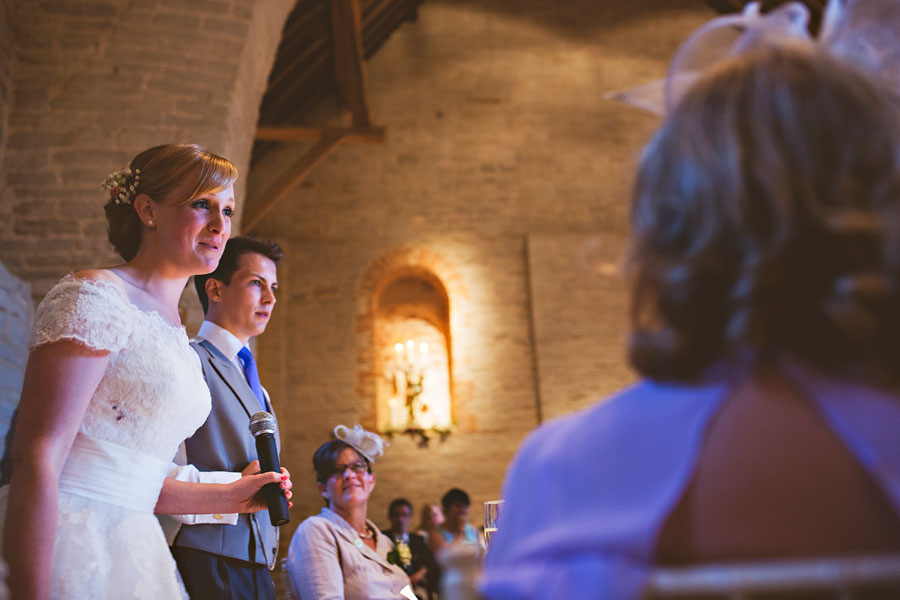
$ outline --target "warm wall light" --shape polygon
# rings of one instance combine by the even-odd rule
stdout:
[[[372,388],[375,394],[375,418],[379,431],[387,435],[402,433],[418,436],[423,445],[433,433],[448,434],[454,423],[451,410],[453,370],[449,299],[442,281],[428,269],[404,264],[401,268],[372,278],[374,293],[371,305],[373,371],[374,380]]]
[[[385,363],[384,373],[388,391],[386,418],[382,420],[383,432],[389,435],[396,433],[405,433],[419,438],[420,444],[426,445],[430,434],[437,433],[443,437],[450,433],[452,426],[450,406],[449,377],[446,349],[441,343],[442,337],[438,331],[420,321],[405,324],[416,329],[420,335],[429,336],[430,342],[411,338],[403,342],[393,342],[392,351],[384,353]]]
[[[411,339],[404,344],[399,342],[394,345],[395,353],[388,376],[392,384],[394,395],[389,401],[389,428],[393,430],[422,429],[430,407],[420,401],[423,390],[427,362],[428,343],[422,342],[418,345]]]

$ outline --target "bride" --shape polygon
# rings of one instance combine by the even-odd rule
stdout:
[[[236,169],[233,164],[194,145],[165,145],[151,148],[135,156],[128,167],[109,176],[104,185],[110,193],[105,207],[111,243],[126,262],[118,266],[66,275],[47,295],[37,309],[13,449],[13,480],[0,496],[7,503],[3,535],[3,555],[9,566],[11,595],[16,598],[180,598],[187,597],[154,512],[172,514],[253,512],[265,507],[257,493],[264,484],[279,482],[289,498],[291,483],[285,471],[247,476],[229,485],[182,482],[165,478],[178,445],[206,420],[211,399],[178,312],[178,301],[189,276],[213,271],[230,234]]]

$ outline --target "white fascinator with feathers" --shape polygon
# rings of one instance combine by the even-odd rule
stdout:
[[[365,457],[370,462],[374,462],[375,458],[383,455],[384,449],[387,444],[380,436],[364,429],[358,423],[351,428],[339,423],[334,429],[334,434],[336,438],[346,443],[352,447]]]
[[[790,44],[809,44],[842,59],[896,90],[900,90],[900,45],[895,41],[900,27],[900,0],[827,0],[818,37],[814,38],[808,31],[809,9],[800,2],[787,3],[767,13],[762,13],[759,2],[749,2],[742,12],[714,18],[697,29],[682,43],[670,63],[666,77],[662,80],[626,90],[611,92],[606,97],[624,102],[660,115],[670,111],[696,80],[720,61],[760,47]]]

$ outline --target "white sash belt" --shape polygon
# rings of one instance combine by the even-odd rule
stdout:
[[[61,492],[141,511],[153,513],[162,485],[170,466],[169,462],[112,443],[90,438],[78,433],[59,479],[59,488]]]

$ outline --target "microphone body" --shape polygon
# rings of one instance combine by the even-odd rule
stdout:
[[[251,417],[250,426],[250,431],[254,435],[258,458],[262,472],[281,472],[275,437],[274,417],[266,412],[258,412]],[[282,489],[278,483],[268,483],[262,489],[266,502],[272,526],[280,526],[289,522],[288,505]]]

